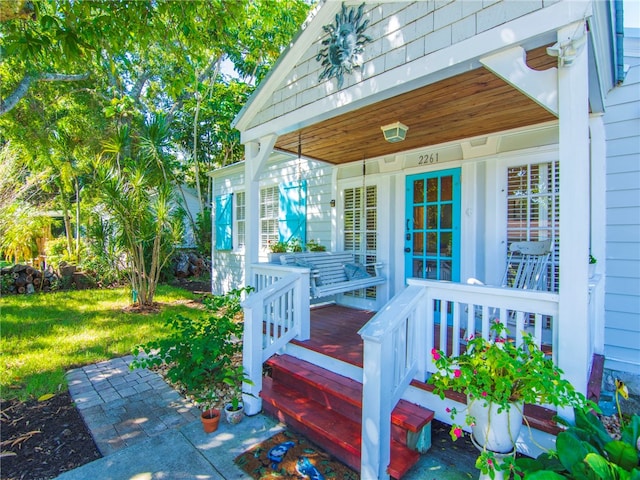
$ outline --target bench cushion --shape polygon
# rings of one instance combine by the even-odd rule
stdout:
[[[351,263],[344,264],[344,267],[346,276],[348,280],[352,280],[368,278],[372,276],[366,271],[366,267],[364,265]]]

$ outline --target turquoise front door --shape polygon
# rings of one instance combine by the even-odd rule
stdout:
[[[405,249],[405,278],[412,277],[460,282],[460,168],[407,176],[406,182]]]

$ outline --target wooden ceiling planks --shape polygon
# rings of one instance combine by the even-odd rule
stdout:
[[[507,129],[523,127],[553,120],[555,116],[484,68],[480,68],[379,102],[279,137],[274,148],[297,154],[299,140],[303,155],[335,164],[346,163],[374,157],[393,154],[401,151],[449,142],[454,140],[489,134]],[[399,120],[409,127],[406,140],[392,145],[384,140],[380,127]],[[556,59],[546,55],[546,46],[527,52],[527,63],[532,68],[542,70],[556,65]]]

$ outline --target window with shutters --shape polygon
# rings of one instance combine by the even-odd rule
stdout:
[[[538,241],[552,239],[553,250],[549,268],[547,274],[547,290],[557,292],[559,277],[558,267],[559,263],[559,166],[557,161],[521,165],[508,168],[507,176],[508,180],[507,205],[507,244],[520,241]]]
[[[260,248],[264,250],[268,250],[270,244],[279,242],[278,224],[279,204],[279,190],[277,186],[262,188],[260,194]]]
[[[343,236],[344,250],[354,252],[357,262],[364,264],[371,265],[377,262],[377,187],[373,186],[349,188],[344,190],[344,231]],[[375,299],[376,295],[376,287],[344,293],[350,296]],[[368,266],[367,269],[371,275],[375,275],[375,270],[373,266]]]
[[[281,242],[289,242],[297,238],[303,246],[306,240],[306,181],[283,184],[278,186],[263,188],[260,193],[260,248],[267,251],[270,244]]]
[[[216,230],[215,245],[217,250],[232,250],[232,194],[226,194],[215,197],[215,226]]]
[[[236,224],[236,242],[237,248],[242,249],[245,247],[246,210],[245,201],[245,192],[237,192],[235,196],[236,198],[235,206]]]

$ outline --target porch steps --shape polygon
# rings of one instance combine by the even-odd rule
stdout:
[[[261,395],[264,410],[301,433],[352,468],[359,472],[360,466],[361,434],[362,384],[349,378],[341,376],[310,363],[288,355],[273,356],[265,364],[271,368],[272,376],[264,379]],[[387,472],[398,480],[418,461],[420,455],[414,448],[426,449],[424,444],[430,443],[430,423],[434,416],[434,412],[401,400],[392,413],[391,461]]]

